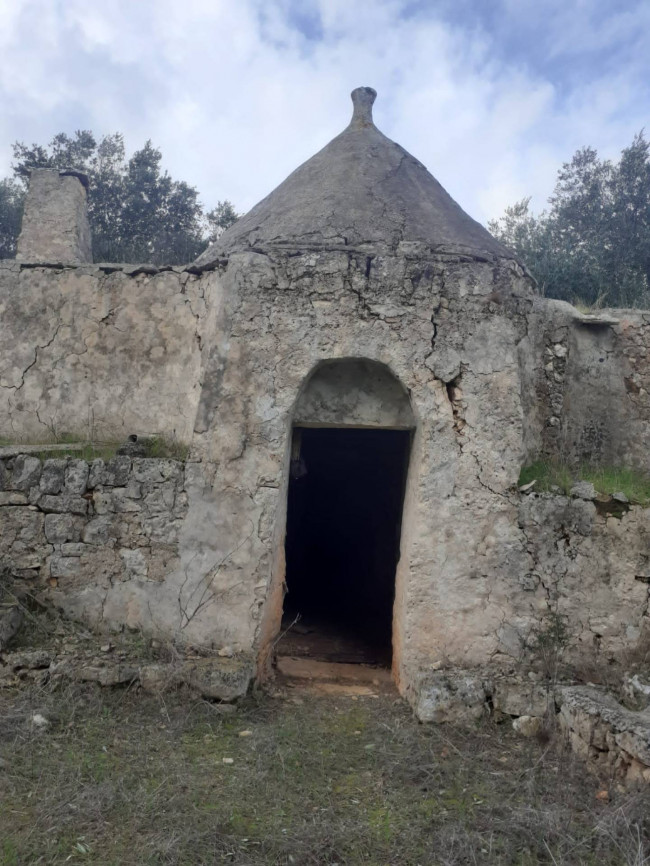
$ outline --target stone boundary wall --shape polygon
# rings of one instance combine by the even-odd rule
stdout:
[[[558,732],[576,754],[583,759],[591,771],[602,780],[613,778],[629,787],[650,784],[650,710],[632,710],[618,702],[612,693],[601,687],[544,681],[539,677],[532,681],[524,675],[499,676],[481,675],[474,671],[451,670],[431,673],[421,685],[420,693],[414,707],[417,717],[424,722],[475,725],[482,718],[491,715],[498,721],[511,721],[513,728],[523,736],[548,738]]]
[[[618,502],[610,497],[588,492],[588,484],[586,497],[530,493],[521,497],[518,520],[529,555],[530,571],[519,575],[518,583],[523,592],[513,605],[513,615],[505,618],[501,633],[501,644],[514,656],[521,648],[521,643],[537,620],[551,627],[549,612],[557,614],[564,628],[567,655],[577,661],[606,663],[608,659],[620,658],[640,645],[650,644],[650,509]]]
[[[633,466],[650,471],[650,311],[603,309],[590,314],[583,314],[566,302],[537,298],[528,317],[528,334],[520,346],[520,358],[525,384],[522,399],[525,410],[526,450],[528,459],[544,456],[575,464],[585,462],[613,466]]]
[[[0,460],[0,566],[12,576],[46,595],[68,613],[94,624],[119,628],[137,621],[148,630],[175,637],[172,624],[179,616],[178,604],[188,580],[180,555],[188,556],[187,537],[198,532],[220,535],[208,513],[196,511],[190,520],[188,495],[198,465],[166,459],[120,457],[89,462],[69,457],[40,460],[38,456],[24,454]],[[536,633],[553,627],[552,616],[560,618],[565,636],[564,658],[575,665],[608,664],[610,660],[624,661],[628,654],[650,643],[650,510],[602,497],[598,500],[530,493],[518,497],[519,540],[525,555],[502,566],[516,573],[503,575],[511,589],[500,599],[501,617],[492,637],[493,649],[485,665],[505,669],[525,658],[524,650]],[[233,613],[228,606],[216,605],[207,610],[206,633],[218,635]],[[494,593],[499,593],[499,573],[487,578]]]
[[[49,598],[63,607],[67,613],[93,621],[88,611],[96,611],[110,588],[121,582],[161,583],[178,562],[179,531],[187,509],[187,496],[184,491],[185,467],[182,462],[167,459],[115,457],[106,461],[97,458],[91,462],[72,458],[50,458],[42,461],[37,456],[21,455],[0,461],[0,567],[12,577],[37,591],[46,590]],[[124,624],[107,620],[107,625],[119,626]]]
[[[573,750],[585,760],[589,768],[601,778],[614,777],[629,785],[650,784],[650,713],[646,711],[633,711],[621,705],[609,694],[592,686],[570,686],[558,689],[557,701],[560,706],[558,721]]]
[[[52,442],[67,433],[86,441],[124,441],[128,435],[162,436],[190,444],[200,391],[203,341],[210,328],[217,275],[208,274],[201,278],[181,268],[103,264],[93,265],[31,264],[3,259],[0,263],[0,437],[13,442]]]

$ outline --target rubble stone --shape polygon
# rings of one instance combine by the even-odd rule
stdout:
[[[67,459],[53,458],[44,461],[39,485],[42,493],[47,494],[58,494],[63,488],[67,462]]]
[[[451,673],[440,671],[427,675],[418,685],[415,712],[419,720],[425,722],[443,722],[467,724],[478,719],[487,714],[487,696],[485,686],[481,679],[473,673],[455,671]]]

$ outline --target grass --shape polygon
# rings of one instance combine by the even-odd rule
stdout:
[[[418,724],[402,701],[386,694],[377,698],[252,696],[232,714],[222,715],[219,707],[178,692],[159,699],[130,690],[109,690],[69,685],[58,691],[34,685],[0,691],[0,864],[220,864],[271,866],[282,864],[408,866],[436,864],[600,864],[650,864],[647,820],[650,813],[650,795],[610,792],[609,803],[596,797],[602,786],[586,774],[578,758],[515,736],[509,724],[487,723],[473,730]],[[52,722],[46,730],[35,729],[29,720],[39,712]]]
[[[44,447],[42,451],[33,452],[35,456],[42,460],[53,458],[60,458],[71,457],[88,461],[100,458],[106,461],[117,455],[118,449],[125,443],[121,441],[106,441],[94,442],[86,441],[83,436],[67,433],[63,433],[46,442],[27,443],[35,445],[58,445],[69,444],[84,447],[79,447],[52,451]],[[190,448],[176,439],[156,436],[154,437],[143,437],[141,441],[145,449],[145,456],[151,458],[167,458],[182,461],[186,461]],[[4,439],[0,439],[0,447],[17,444]]]
[[[597,492],[607,494],[622,492],[632,502],[644,505],[650,504],[650,475],[641,471],[630,468],[596,467],[587,465],[574,469],[559,461],[538,461],[520,470],[519,487],[536,480],[535,490],[540,492],[551,491],[557,487],[565,496],[577,481],[592,482]]]
[[[151,437],[143,440],[146,450],[146,456],[152,458],[168,458],[180,461],[185,461],[189,453],[189,446],[175,439],[168,439],[164,437]]]
[[[572,304],[581,314],[586,315],[601,311],[606,305],[607,294],[602,291],[593,302],[587,302],[576,296],[573,300]]]

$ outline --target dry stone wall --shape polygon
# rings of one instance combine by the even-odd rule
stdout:
[[[518,614],[504,627],[503,642],[521,653],[522,640],[533,626],[538,613],[546,608],[560,617],[566,633],[567,655],[578,661],[607,664],[609,659],[624,659],[626,652],[641,644],[650,645],[650,509],[638,506],[621,508],[616,501],[603,497],[594,500],[545,494],[530,494],[521,499],[518,521],[525,538],[530,561],[530,571],[520,574],[519,582],[524,594],[518,606]]]
[[[70,614],[96,625],[119,627],[124,623],[108,614],[105,607],[111,593],[117,592],[127,604],[134,584],[153,585],[162,583],[178,564],[178,546],[180,529],[187,510],[187,497],[184,491],[185,465],[175,460],[117,456],[106,461],[98,459],[91,462],[72,458],[50,458],[42,460],[31,454],[0,460],[0,562],[5,573],[37,592],[42,593]]]
[[[610,694],[589,686],[575,686],[558,689],[559,722],[573,750],[584,759],[591,770],[601,778],[616,778],[628,785],[642,785],[650,783],[650,714],[631,710],[621,705]]]

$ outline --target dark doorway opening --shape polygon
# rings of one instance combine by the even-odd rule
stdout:
[[[339,428],[295,428],[294,433],[289,490],[286,544],[286,595],[284,605],[283,630],[288,629],[278,648],[280,655],[307,656],[317,660],[360,663],[390,666],[392,655],[392,617],[404,495],[411,436],[410,431]]]

